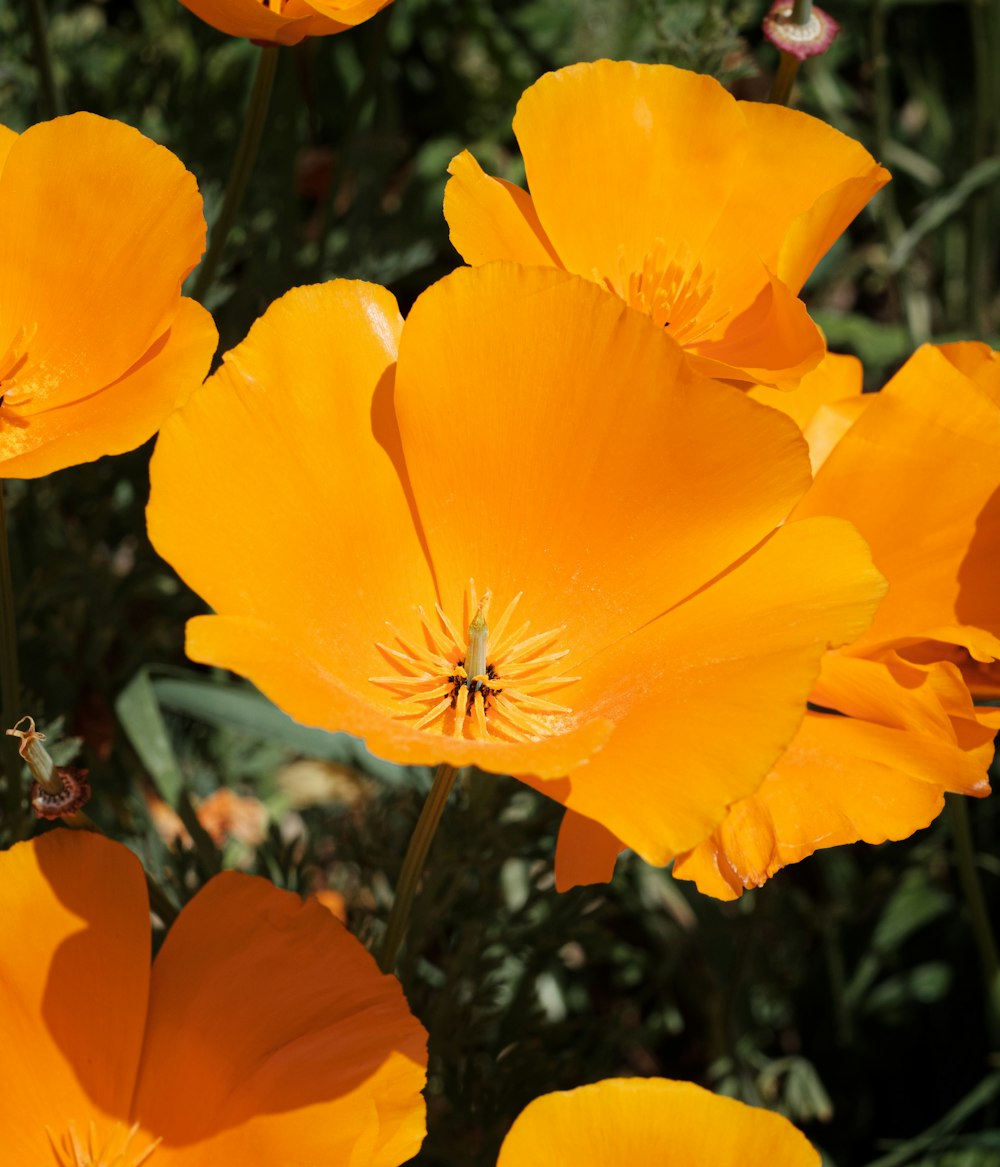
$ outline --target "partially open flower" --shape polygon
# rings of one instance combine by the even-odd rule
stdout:
[[[296,290],[277,301],[163,430],[153,461],[148,523],[154,545],[217,612],[188,623],[188,655],[244,674],[300,722],[357,734],[376,755],[401,763],[468,765],[522,777],[547,795],[601,822],[656,864],[703,840],[734,800],[755,789],[799,726],[824,650],[856,638],[869,620],[884,586],[852,526],[834,518],[780,525],[810,482],[805,445],[793,421],[733,388],[694,375],[668,333],[591,282],[551,268],[497,264],[455,272],[421,295],[404,326],[392,297],[380,287],[345,281]]]
[[[284,45],[296,45],[307,37],[333,35],[362,24],[389,4],[392,0],[181,0],[184,6],[201,19],[223,33],[262,42]]]
[[[575,65],[544,76],[523,94],[513,121],[531,192],[486,175],[467,151],[452,159],[444,209],[455,248],[470,265],[500,259],[555,266],[591,279],[665,327],[705,375],[766,384],[793,384],[820,361],[826,345],[797,295],[816,263],[889,176],[859,144],[811,116],[775,105],[737,101],[712,78],[667,66],[602,61]]]
[[[682,1164],[686,1167],[819,1167],[820,1156],[803,1135],[785,1117],[710,1092],[690,1082],[652,1078],[644,1079],[609,1079],[572,1090],[543,1095],[529,1104],[513,1124],[501,1148],[496,1167],[545,1167],[565,1163],[583,1163],[590,1167],[662,1167],[666,1164]]]
[[[411,1015],[396,980],[379,974],[373,960],[327,909],[256,878],[228,872],[211,880],[180,913],[150,969],[150,916],[142,867],[125,847],[93,834],[59,830],[0,854],[0,911],[6,940],[0,953],[0,1026],[5,1052],[0,1062],[0,1140],[7,1163],[69,1167],[238,1167],[283,1167],[290,1163],[350,1163],[365,1167],[396,1167],[416,1154],[424,1133],[425,1032]]]
[[[155,433],[166,414],[205,377],[218,339],[211,317],[198,303],[180,297],[181,284],[204,250],[205,224],[195,179],[174,155],[126,125],[81,112],[34,126],[20,135],[0,126],[0,252],[3,256],[3,278],[0,282],[0,477],[30,478],[136,447]]]

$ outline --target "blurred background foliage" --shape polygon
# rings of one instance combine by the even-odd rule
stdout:
[[[728,906],[698,896],[690,886],[626,857],[609,887],[555,894],[551,867],[559,809],[512,780],[467,774],[443,821],[400,971],[413,1007],[431,1031],[430,1132],[420,1165],[490,1165],[513,1116],[536,1094],[618,1074],[681,1076],[791,1115],[840,1167],[976,1167],[1000,1163],[1000,1065],[945,818],[904,844],[823,852]],[[377,940],[430,773],[381,764],[350,739],[297,726],[243,683],[184,663],[183,624],[201,605],[153,553],[143,532],[149,448],[8,488],[26,711],[91,769],[95,819],[138,851],[174,903],[183,902],[220,864],[241,866],[303,893],[329,887],[342,894],[352,930]],[[220,273],[207,298],[228,349],[272,300],[293,285],[343,276],[388,283],[405,310],[422,288],[457,265],[440,209],[448,159],[469,146],[490,172],[524,180],[509,124],[520,92],[546,70],[601,55],[672,63],[716,74],[741,97],[766,99],[776,55],[758,31],[765,5],[751,0],[400,0],[354,32],[282,50],[264,144]],[[844,31],[830,53],[804,67],[794,102],[862,141],[896,176],[817,269],[805,293],[833,348],[863,357],[868,388],[878,387],[923,339],[997,338],[1000,10],[995,0],[828,0]],[[201,24],[174,0],[48,0],[48,30],[62,106],[126,120],[175,151],[199,179],[210,224],[219,205],[258,49]],[[0,5],[0,120],[18,130],[49,115],[24,3]],[[994,920],[1000,912],[997,810],[990,800],[969,806],[977,852]]]

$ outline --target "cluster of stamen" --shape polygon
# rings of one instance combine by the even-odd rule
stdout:
[[[25,365],[28,355],[27,351],[37,329],[36,325],[29,326],[21,325],[13,336],[5,350],[0,351],[0,406],[5,396],[15,391],[17,375]]]
[[[716,327],[725,317],[705,317],[704,310],[712,297],[714,289],[710,274],[686,255],[670,254],[664,241],[658,238],[644,258],[641,271],[627,270],[622,254],[618,279],[604,278],[604,285],[633,307],[649,316],[657,326],[667,329],[678,343],[686,345],[696,343]]]
[[[98,1144],[95,1124],[90,1122],[85,1140],[79,1135],[74,1123],[70,1122],[68,1132],[58,1141],[49,1127],[45,1128],[58,1167],[141,1167],[149,1161],[163,1140],[158,1138],[140,1148],[135,1142],[140,1127],[137,1123],[125,1130],[120,1124],[103,1147]]]
[[[389,690],[397,699],[396,717],[409,721],[414,729],[479,740],[522,741],[540,739],[560,730],[572,709],[541,696],[580,679],[557,674],[557,666],[569,652],[552,649],[562,628],[528,636],[530,621],[514,626],[510,623],[522,595],[513,598],[491,631],[487,623],[492,593],[477,594],[474,582],[470,581],[467,596],[469,619],[467,635],[463,637],[440,605],[435,604],[436,621],[421,607],[416,608],[422,630],[416,642],[389,624],[395,643],[377,643],[377,647],[398,671],[395,675],[369,678],[373,683]]]

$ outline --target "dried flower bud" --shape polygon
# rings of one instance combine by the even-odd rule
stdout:
[[[33,718],[26,716],[5,733],[20,739],[19,754],[34,775],[30,793],[30,802],[36,817],[47,819],[61,818],[79,811],[89,800],[91,792],[87,781],[88,771],[74,767],[57,767],[42,743],[45,735],[36,730]]]
[[[825,53],[839,32],[839,26],[833,18],[819,7],[813,6],[810,16],[803,24],[793,20],[793,7],[790,0],[776,0],[763,22],[764,36],[781,51],[801,61]]]

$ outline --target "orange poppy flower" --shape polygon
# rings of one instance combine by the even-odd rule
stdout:
[[[0,1030],[6,1054],[0,1062],[0,1144],[9,1163],[170,1167],[277,1167],[291,1162],[364,1164],[368,1167],[396,1167],[418,1151],[424,1132],[425,1031],[410,1014],[396,980],[379,974],[371,957],[319,903],[305,901],[258,878],[228,872],[211,880],[182,911],[150,969],[149,909],[141,864],[124,846],[88,833],[59,830],[0,854],[0,910],[6,939],[0,957]]]
[[[833,450],[795,514],[838,515],[851,519],[868,539],[876,562],[889,581],[889,592],[870,629],[850,647],[828,654],[811,701],[832,713],[811,711],[787,752],[755,795],[736,804],[711,839],[675,864],[675,875],[696,880],[700,890],[728,899],[823,846],[904,838],[933,820],[942,808],[945,791],[984,797],[1000,710],[974,707],[967,681],[977,687],[983,669],[1000,655],[1000,600],[996,570],[1000,557],[1000,356],[979,343],[921,348],[879,395],[869,395],[867,409]]]
[[[81,112],[34,126],[19,135],[0,126],[0,239],[4,277],[0,285],[0,477],[34,478],[74,464],[133,449],[154,434],[165,416],[206,374],[218,340],[211,317],[198,303],[180,297],[181,285],[204,251],[205,225],[196,181],[175,156],[126,125]]]
[[[794,383],[821,360],[826,344],[796,294],[818,261],[889,175],[858,144],[815,118],[780,106],[737,101],[712,78],[667,66],[600,61],[574,65],[544,76],[523,94],[513,121],[531,193],[485,174],[467,151],[452,159],[444,206],[453,245],[470,265],[497,259],[556,266],[590,278],[667,328],[705,375],[768,384]]]
[[[580,1162],[592,1167],[660,1167],[664,1164],[683,1164],[687,1167],[818,1167],[821,1157],[806,1139],[785,1117],[711,1092],[689,1082],[652,1078],[644,1079],[609,1079],[568,1091],[546,1094],[532,1101],[514,1122],[501,1147],[497,1167],[550,1167],[555,1163]]]
[[[282,45],[296,45],[307,37],[331,35],[342,32],[365,22],[389,4],[392,0],[180,0],[186,8],[211,26],[228,35]]]
[[[851,640],[866,626],[884,585],[850,524],[824,518],[777,527],[809,484],[808,456],[794,422],[730,387],[696,377],[670,335],[590,282],[550,268],[497,264],[454,272],[419,298],[404,327],[390,293],[372,285],[343,281],[293,291],[274,304],[208,382],[164,427],[153,459],[149,530],[156,548],[218,613],[189,622],[186,647],[191,658],[240,671],[300,722],[355,733],[378,756],[400,763],[469,765],[523,777],[546,794],[604,824],[655,863],[703,840],[735,798],[754,790],[796,730],[825,648]]]

